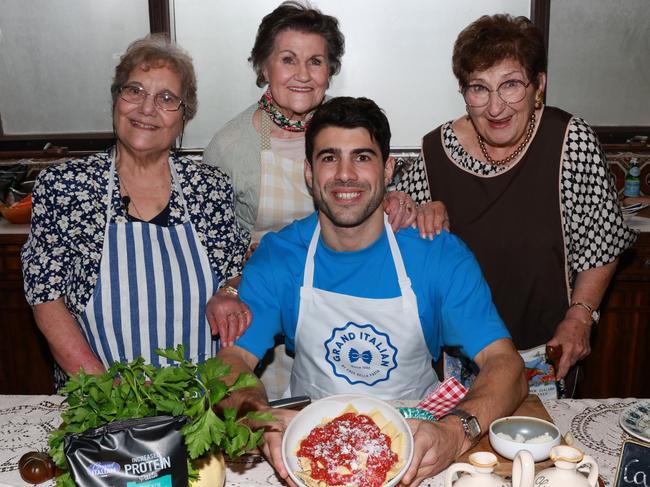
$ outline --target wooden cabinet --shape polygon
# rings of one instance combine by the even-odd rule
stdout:
[[[0,328],[2,332],[0,339],[0,394],[53,394],[53,360],[46,341],[36,326],[31,309],[24,297],[22,274],[20,258],[20,249],[27,236],[23,234],[2,234],[0,238]]]
[[[634,247],[621,257],[618,269],[601,306],[601,319],[592,336],[592,353],[584,362],[584,376],[578,388],[579,397],[592,398],[619,397],[650,397],[650,233],[642,233]]]

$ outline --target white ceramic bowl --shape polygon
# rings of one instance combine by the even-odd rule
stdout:
[[[299,486],[307,485],[294,473],[300,469],[295,452],[299,442],[326,418],[332,419],[340,415],[350,403],[361,413],[368,413],[375,409],[379,410],[385,418],[393,423],[399,432],[403,433],[405,440],[405,463],[397,475],[384,485],[384,487],[391,487],[397,484],[409,466],[413,456],[413,438],[410,428],[397,409],[386,402],[369,396],[356,394],[343,394],[324,398],[314,402],[299,412],[289,424],[283,436],[282,447],[282,456],[284,464],[292,480]]]
[[[561,436],[557,427],[551,423],[538,418],[522,416],[512,416],[496,420],[489,426],[489,439],[491,444],[495,451],[505,458],[513,460],[519,450],[528,450],[532,455],[535,462],[543,461],[549,458],[551,448],[556,445],[560,444]],[[500,433],[505,433],[514,439],[519,435],[523,436],[525,441],[544,435],[544,433],[548,433],[552,438],[548,441],[537,443],[523,442],[507,439],[497,435]]]

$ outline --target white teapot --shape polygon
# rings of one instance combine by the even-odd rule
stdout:
[[[592,457],[584,455],[581,451],[573,447],[563,445],[559,445],[552,448],[549,456],[556,466],[541,471],[535,478],[534,486],[555,487],[562,487],[566,486],[577,487],[596,487],[599,473],[597,462]],[[577,470],[579,466],[590,465],[590,470],[588,478]]]
[[[531,454],[527,451],[519,451],[513,461],[512,484],[511,484],[501,477],[493,473],[494,469],[498,463],[497,458],[492,452],[480,452],[472,453],[469,457],[469,463],[454,463],[446,470],[444,487],[480,487],[524,487],[532,487],[534,476],[534,462]],[[470,474],[459,477],[456,481],[452,483],[454,476],[462,471]]]

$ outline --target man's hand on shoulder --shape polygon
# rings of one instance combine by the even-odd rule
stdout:
[[[414,451],[412,463],[399,484],[416,486],[425,479],[433,476],[447,468],[462,452],[462,446],[465,439],[464,431],[459,421],[446,421],[436,422],[412,419],[407,421],[413,433],[414,441]]]

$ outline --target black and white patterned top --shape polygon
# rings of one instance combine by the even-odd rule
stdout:
[[[95,287],[101,260],[106,220],[107,190],[111,156],[109,151],[70,161],[47,169],[40,174],[34,189],[31,232],[22,250],[22,260],[26,299],[31,305],[52,301],[63,297],[67,307],[76,316],[83,311]],[[249,242],[249,234],[238,226],[234,214],[233,191],[230,179],[218,168],[194,162],[187,158],[171,155],[191,221],[207,253],[212,269],[220,283],[239,274]],[[184,211],[177,188],[171,186],[169,226],[183,223]],[[116,171],[112,199],[111,221],[125,222],[127,213],[120,200],[119,179]]]
[[[593,129],[581,118],[573,117],[569,124],[563,149],[562,172],[560,184],[561,208],[563,227],[567,247],[566,252],[569,268],[575,273],[610,263],[634,242],[638,233],[626,226],[620,208],[614,178],[607,165],[607,161]],[[473,157],[464,150],[452,128],[452,120],[441,127],[445,149],[458,166],[478,176],[492,176],[506,170],[510,166],[500,166],[489,164]],[[407,192],[417,204],[431,200],[422,153],[413,164],[409,171],[403,174],[395,189]]]

